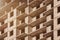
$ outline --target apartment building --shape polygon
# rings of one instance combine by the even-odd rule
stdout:
[[[60,0],[0,0],[0,40],[60,40]]]

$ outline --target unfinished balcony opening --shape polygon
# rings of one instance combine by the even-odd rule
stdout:
[[[51,26],[51,30],[54,30],[53,27],[54,29],[54,25],[52,24]]]
[[[29,0],[29,4],[30,3],[35,0]]]
[[[53,13],[52,11],[51,19],[55,19],[53,17]]]
[[[20,0],[21,3],[27,3],[27,0]]]
[[[37,9],[40,8],[40,4],[36,6]]]
[[[53,36],[53,31],[46,33],[43,35],[46,39],[46,40],[50,40],[48,39],[52,40],[54,39]]]
[[[60,24],[60,18],[57,19],[57,24]]]
[[[59,11],[57,11],[59,14],[60,10],[60,5],[57,9]]]
[[[11,12],[10,15],[10,17],[13,17],[14,16],[14,12]]]
[[[60,1],[60,0],[56,0],[59,1]]]
[[[36,24],[36,29],[39,29],[40,28],[40,24],[38,24],[37,26]],[[40,15],[36,16],[36,19],[39,19],[40,17]]]
[[[53,40],[52,37],[48,37],[47,40]]]
[[[10,31],[10,36],[13,36],[14,32],[12,31],[14,30]]]
[[[25,40],[25,38],[20,39],[23,40]]]
[[[4,32],[4,30],[2,30],[1,33],[2,35]]]
[[[24,12],[22,12],[22,11],[17,9],[17,16],[24,14]]]
[[[1,24],[2,26],[4,23],[4,21],[2,21]]]
[[[22,25],[20,24],[25,23],[25,19],[23,20],[19,20],[17,25]]]
[[[10,27],[14,26],[14,21],[11,21],[10,23]]]
[[[36,35],[36,40],[40,39],[40,35]]]
[[[11,0],[4,0],[5,2],[10,3],[11,2]],[[3,1],[3,0],[2,0]]]
[[[36,16],[36,19],[39,19],[40,18],[40,14]]]
[[[20,15],[21,15],[25,13],[25,9],[27,6],[27,4],[25,3],[21,3],[21,7],[20,5],[17,9],[17,16]]]
[[[20,21],[22,22],[20,23],[25,23],[25,19],[24,19]]]
[[[7,36],[7,33],[4,33],[0,35],[0,40],[4,40]]]
[[[54,3],[52,2],[55,0],[52,0],[51,7],[51,8],[54,7]]]
[[[22,28],[21,33],[25,33],[25,29],[23,29]]]
[[[57,36],[60,36],[60,30],[57,30]]]
[[[22,24],[25,21],[25,18],[28,15],[25,13],[25,7],[26,7],[26,4],[25,4],[25,7],[23,7],[19,9],[17,9],[17,20],[20,20]],[[22,10],[23,8],[24,10]],[[22,21],[22,20],[24,20]],[[23,4],[24,5],[24,4]]]
[[[7,18],[7,14],[5,14],[1,16],[0,19],[1,25],[4,25]]]
[[[36,40],[40,39],[40,35],[36,35],[32,37],[32,40]]]
[[[17,36],[20,35],[24,34],[25,33],[25,29],[24,28],[22,29],[17,29],[17,33],[18,31]]]
[[[45,0],[32,0],[34,1],[30,2],[29,6],[33,8],[35,7],[39,8],[41,3]]]
[[[37,24],[36,29],[39,29],[40,27],[40,25],[38,25]]]

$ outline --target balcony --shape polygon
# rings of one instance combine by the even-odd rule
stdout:
[[[54,1],[52,0],[47,0],[44,2],[44,6],[45,4],[46,6],[52,3]]]
[[[46,16],[53,15],[53,8],[52,8],[49,10],[42,13]]]
[[[12,1],[10,0],[2,0],[2,2],[7,2],[8,3]]]
[[[49,20],[51,21],[46,22],[42,25],[47,26],[53,25],[53,19]]]
[[[0,39],[2,39],[6,37],[7,37],[7,33],[4,33],[0,35]]]
[[[7,14],[4,15],[0,17],[0,22],[3,22],[6,18],[7,20]]]
[[[46,10],[46,6],[43,6],[45,7],[39,8],[35,11],[34,11],[28,15],[32,17],[33,17],[37,16]]]
[[[31,2],[30,2],[29,6],[32,7],[38,6],[41,2],[42,3],[43,0],[35,0]]]
[[[17,38],[21,39],[27,36],[27,34],[25,33],[21,33],[23,34],[17,35]]]
[[[11,9],[12,6],[14,10],[19,4],[20,0],[16,0],[12,2],[11,2],[7,5],[0,9],[0,13],[2,16],[5,12],[6,11],[7,13],[12,10]]]
[[[43,35],[43,36],[47,38],[53,36],[53,31],[50,32]]]
[[[20,0],[21,3],[24,3],[22,2],[26,3],[28,1],[26,0]]]
[[[17,16],[17,19],[22,20],[28,15],[24,13],[21,15]]]
[[[39,8],[36,11],[34,11],[28,15],[32,17],[34,17],[42,13],[43,11],[45,15],[47,13],[48,16],[48,13],[50,14],[50,12],[52,12],[52,9],[51,10],[46,11],[46,6],[52,2],[52,0],[48,0],[43,2],[45,4],[43,7]],[[45,11],[45,12],[44,11]],[[46,12],[46,13],[45,13]]]
[[[41,18],[40,18],[33,22],[28,24],[28,26],[34,27],[35,26],[46,21],[46,17],[45,16]]]
[[[8,23],[4,24],[0,27],[0,31],[5,30],[3,29],[7,28],[7,24]]]
[[[38,40],[46,40],[46,38],[53,36],[53,29],[52,31],[43,35],[44,37],[41,39]]]
[[[27,3],[22,3],[22,5],[18,7],[17,6],[17,10],[23,11],[23,13],[26,7],[27,7]]]
[[[22,24],[17,25],[17,29],[23,29],[28,25],[26,23],[22,23]]]
[[[28,34],[31,36],[35,36],[39,34],[44,33],[46,31],[46,27],[43,28],[39,29],[38,29],[35,31],[31,33]]]
[[[44,38],[40,39],[37,40],[46,40],[45,36]]]

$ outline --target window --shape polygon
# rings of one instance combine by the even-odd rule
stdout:
[[[60,1],[60,0],[56,0],[59,1]]]
[[[60,36],[60,30],[58,30],[58,34],[56,35]]]
[[[13,35],[13,31],[11,31],[10,34],[11,37]]]
[[[5,21],[1,22],[1,25],[5,24],[4,23],[4,22]]]
[[[25,31],[25,29],[23,29],[22,28],[21,33],[24,33]]]
[[[10,23],[10,27],[12,27],[14,23],[13,21],[11,22]]]
[[[5,30],[1,31],[1,34],[5,33],[4,32],[4,31]]]
[[[24,19],[20,21],[22,22],[20,23],[25,23],[25,19]]]
[[[10,18],[11,17],[14,15],[12,11],[10,14]]]
[[[40,18],[40,15],[39,15],[35,17],[37,18],[36,19]]]
[[[36,29],[39,29],[40,25],[36,25]]]
[[[60,5],[58,8],[58,12],[60,12]]]
[[[37,5],[37,10],[40,6],[41,5]]]
[[[25,38],[21,38],[21,40],[25,40]]]
[[[57,19],[58,23],[59,25],[60,23],[60,18]]]
[[[40,36],[38,35],[36,35],[36,40],[40,39]]]

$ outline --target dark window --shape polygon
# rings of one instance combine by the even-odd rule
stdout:
[[[36,25],[36,29],[39,29],[40,26],[38,25],[40,24]],[[36,16],[36,19],[39,19],[40,17],[40,15]]]
[[[13,35],[13,31],[11,31],[10,34],[11,37]]]
[[[37,7],[37,10],[40,6],[39,4]]]
[[[2,30],[1,33],[2,35],[4,32],[4,30]]]
[[[36,35],[36,40],[40,39],[39,35]]]
[[[10,22],[10,27],[13,26],[14,22],[12,22],[14,21]]]
[[[45,5],[45,3],[42,4]]]
[[[58,12],[60,12],[60,5],[58,8]]]
[[[40,15],[39,15],[35,17],[37,18],[36,19],[40,18]]]
[[[11,18],[14,14],[12,11],[10,14],[10,16]]]
[[[20,21],[22,22],[20,23],[25,23],[25,19],[24,19]]]
[[[23,29],[22,28],[21,33],[24,33],[25,31],[25,29]]]
[[[25,38],[21,38],[21,40],[25,40]]]
[[[54,40],[53,34],[51,37],[51,40]]]
[[[38,25],[36,25],[36,29],[39,29],[40,26]]]
[[[56,0],[59,1],[60,1],[60,0]]]
[[[58,30],[58,34],[56,35],[60,36],[60,30]]]
[[[58,23],[59,25],[60,23],[60,18],[57,19]]]
[[[1,22],[1,25],[5,24],[4,23],[4,22],[5,21]]]

